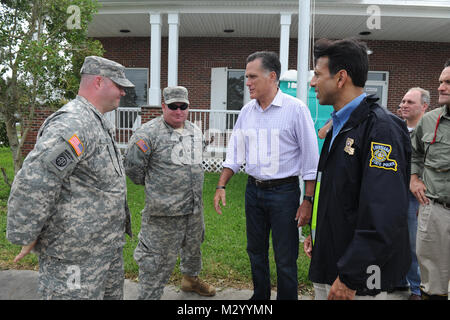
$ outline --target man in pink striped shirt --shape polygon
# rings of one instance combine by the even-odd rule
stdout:
[[[304,225],[310,220],[312,208],[312,198],[318,160],[318,145],[313,123],[309,110],[303,102],[282,92],[278,86],[281,66],[277,55],[272,52],[256,52],[248,56],[246,70],[247,84],[252,100],[243,107],[233,130],[222,172],[217,185],[214,200],[215,210],[221,215],[220,201],[224,207],[226,201],[225,186],[234,173],[238,172],[241,165],[245,162],[245,171],[249,175],[245,198],[246,204],[247,251],[250,258],[254,288],[252,299],[261,300],[270,299],[270,277],[268,255],[270,229],[277,268],[277,299],[298,299],[297,263],[299,242],[298,237],[298,227]],[[305,196],[300,206],[299,175],[305,182]]]

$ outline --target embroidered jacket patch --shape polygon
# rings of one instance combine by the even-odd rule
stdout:
[[[375,142],[371,142],[371,152],[372,156],[370,160],[369,166],[383,169],[397,171],[397,162],[389,157],[392,151],[392,147],[391,145]]]

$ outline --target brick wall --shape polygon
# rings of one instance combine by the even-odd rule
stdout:
[[[431,109],[437,106],[438,96],[437,92],[438,78],[442,70],[444,62],[449,58],[450,43],[438,43],[399,41],[368,41],[367,43],[373,54],[369,56],[370,71],[389,71],[388,109],[395,110],[402,97],[410,87],[420,86],[430,91],[431,95]],[[262,50],[270,50],[279,53],[279,39],[275,38],[258,39],[254,38],[179,38],[179,59],[178,84],[188,87],[192,108],[209,108],[210,102],[210,87],[211,67],[227,67],[231,69],[245,69],[245,59],[252,52]],[[118,61],[128,67],[144,67],[149,68],[150,54],[150,38],[137,38],[123,37],[121,38],[99,38],[105,49],[105,57]],[[161,88],[167,87],[167,38],[162,38],[161,59]],[[290,39],[289,69],[296,69],[297,59],[297,39]]]
[[[157,117],[161,115],[162,114],[162,110],[160,107],[148,106],[143,106],[141,109],[141,122],[142,124],[151,120],[152,119]]]
[[[24,144],[22,148],[22,155],[25,157],[34,147],[36,140],[37,134],[41,125],[45,120],[47,117],[51,115],[54,111],[55,110],[51,110],[44,107],[37,107],[35,111],[35,117],[30,129],[25,140]],[[25,124],[28,125],[28,123]]]
[[[369,58],[371,70],[389,71],[388,109],[395,110],[407,90],[412,87],[421,87],[430,91],[431,97],[430,110],[438,107],[438,79],[441,73],[445,62],[450,56],[450,43],[437,43],[394,41],[373,41],[368,43],[369,47],[375,52]]]
[[[389,71],[388,108],[394,112],[401,99],[409,88],[419,86],[430,91],[431,95],[431,109],[437,107],[438,95],[437,91],[438,83],[438,78],[443,68],[444,63],[449,57],[450,43],[436,43],[401,41],[368,41],[367,43],[373,54],[369,56],[370,70],[375,71]],[[263,50],[279,52],[279,38],[200,38],[179,38],[179,58],[178,83],[188,88],[192,108],[201,109],[209,109],[210,103],[210,95],[211,67],[227,67],[231,69],[245,69],[245,59],[252,52]],[[138,67],[150,69],[150,39],[146,37],[119,37],[115,38],[99,38],[105,49],[105,57],[121,63],[127,67]],[[162,38],[161,45],[161,79],[160,88],[167,87],[167,64],[168,38]],[[51,112],[41,112],[35,122],[33,130],[28,136],[23,154],[25,155],[32,149],[39,126]],[[296,69],[297,59],[297,39],[290,39],[289,69]],[[144,108],[142,115],[142,124],[161,114],[161,110],[157,108]]]

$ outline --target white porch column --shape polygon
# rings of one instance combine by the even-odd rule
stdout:
[[[161,13],[154,13],[150,12],[151,36],[151,47],[150,70],[150,86],[148,98],[148,104],[151,106],[161,106],[160,72],[161,74]]]
[[[310,0],[299,0],[298,31],[298,46],[297,69],[298,70],[297,77],[297,97],[305,103],[307,104],[307,95],[308,85],[307,85],[309,69],[309,44],[310,22]]]
[[[290,33],[291,15],[290,13],[282,13],[280,16],[280,23],[281,27],[280,38],[280,52],[279,57],[280,55],[281,69],[281,75],[285,74],[283,73],[288,70],[289,54],[289,37]]]
[[[178,30],[179,26],[179,13],[169,13],[168,16],[169,33],[168,44],[168,86],[177,86],[178,76],[178,44],[179,38],[178,34],[179,34]]]

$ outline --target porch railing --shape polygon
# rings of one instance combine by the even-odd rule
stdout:
[[[226,149],[233,127],[237,120],[240,110],[218,110],[196,109],[190,109],[188,117],[188,120],[196,124],[201,129],[208,144],[203,156],[203,166],[206,172],[220,172],[222,168],[222,163],[225,157]],[[109,120],[115,124],[116,132],[116,140],[120,149],[126,149],[128,142],[132,135],[141,125],[140,108],[135,108],[128,107],[124,108],[120,108],[106,115]]]
[[[116,135],[115,139],[120,149],[126,149],[128,142],[132,135],[141,125],[141,115],[140,117],[141,108],[137,107],[126,107],[124,108],[118,108],[117,110],[107,113],[106,116],[111,123],[113,123],[116,129]]]
[[[210,157],[223,157],[233,128],[239,114],[240,110],[215,110],[193,109],[189,112],[188,119],[199,127],[202,131],[207,142],[209,142],[207,147],[205,156]]]
[[[240,110],[218,110],[196,109],[191,109],[188,116],[188,120],[196,124],[202,131],[206,140],[212,142],[208,145],[207,152],[218,153],[226,152],[225,151],[229,137],[239,114]],[[129,139],[132,135],[141,125],[140,108],[119,108],[114,112],[109,113],[107,116],[110,121],[115,124],[116,130],[116,140],[120,148],[126,148]]]

